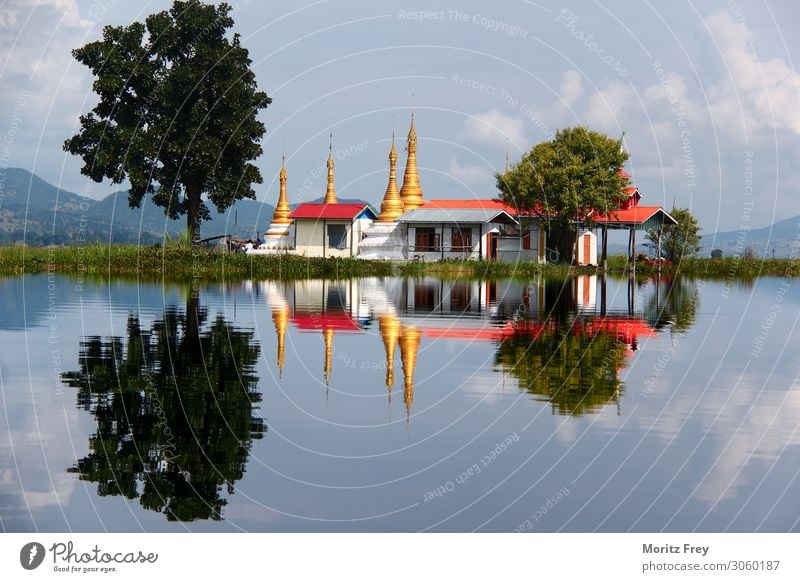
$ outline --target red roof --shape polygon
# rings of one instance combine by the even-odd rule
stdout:
[[[629,180],[633,177],[622,168],[620,168],[617,173],[621,177]]]
[[[516,216],[520,214],[517,208],[498,200],[490,199],[442,199],[428,201],[420,208],[427,209],[472,209],[495,210],[503,210],[512,216]]]
[[[658,212],[661,211],[668,217],[674,221],[670,215],[659,206],[634,206],[627,209],[621,209],[613,211],[607,216],[595,215],[592,216],[594,222],[601,223],[629,223],[640,224],[645,222]]]
[[[370,206],[363,204],[344,204],[302,203],[290,214],[290,218],[295,219],[353,219]]]

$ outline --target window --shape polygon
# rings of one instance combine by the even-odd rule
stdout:
[[[329,224],[327,227],[328,247],[335,249],[347,249],[347,230],[346,225],[340,224]]]
[[[451,251],[456,252],[470,252],[472,249],[472,229],[470,228],[463,229],[457,228],[452,228],[451,235]]]
[[[522,248],[525,250],[531,250],[531,233],[530,231],[526,231],[523,236],[522,239]]]
[[[419,252],[432,251],[440,251],[440,234],[436,232],[436,229],[432,227],[417,227],[415,233],[415,250]]]

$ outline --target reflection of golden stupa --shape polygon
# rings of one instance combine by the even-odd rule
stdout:
[[[329,152],[327,163],[327,190],[323,202],[325,204],[337,204],[338,200],[336,195],[334,183],[334,161],[332,152],[332,148]]]
[[[413,401],[414,375],[417,353],[419,348],[421,333],[417,327],[409,326],[402,326],[400,332],[400,337],[399,341],[401,356],[402,367],[404,375],[404,402],[406,406],[408,416],[410,416],[411,405]]]
[[[282,377],[282,372],[284,364],[285,340],[285,334],[287,329],[290,316],[290,309],[288,305],[272,308],[272,316],[276,331],[278,343],[277,354],[277,363],[279,371],[279,377]]]
[[[394,222],[404,211],[404,205],[397,186],[396,175],[396,164],[398,157],[393,134],[392,139],[392,143],[388,157],[390,165],[389,182],[381,206],[381,212],[377,219],[378,222]]]
[[[396,316],[389,314],[384,314],[378,317],[379,325],[379,331],[385,348],[386,358],[386,380],[385,380],[389,395],[391,401],[391,394],[394,383],[394,355],[400,335],[400,323]]]
[[[332,363],[332,354],[334,331],[332,328],[325,328],[323,331],[323,335],[325,346],[325,355],[324,372],[326,385],[330,382]]]
[[[279,176],[280,182],[280,192],[278,202],[273,215],[272,222],[274,224],[291,224],[293,220],[289,218],[291,211],[289,205],[286,191],[287,177],[287,173],[285,165],[285,157],[283,157]]]
[[[417,136],[414,121],[414,114],[412,111],[411,122],[407,140],[407,159],[402,188],[400,192],[405,212],[418,208],[424,204],[422,189],[420,184],[417,166]]]

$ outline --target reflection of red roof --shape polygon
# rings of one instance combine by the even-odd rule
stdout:
[[[312,312],[310,313],[295,313],[291,318],[292,323],[299,329],[303,331],[320,331],[326,329],[331,329],[339,331],[362,331],[362,326],[348,314],[343,312],[337,313],[326,313]]]
[[[353,219],[370,206],[363,204],[343,204],[302,203],[289,216],[293,219]]]
[[[528,335],[535,339],[545,330],[551,330],[555,328],[555,320],[549,319],[543,322],[528,320],[509,321],[501,327],[489,326],[481,328],[448,326],[450,327],[421,326],[423,334],[426,338],[437,339],[472,339],[486,341],[498,341],[516,335]],[[644,319],[607,317],[589,320],[584,322],[579,320],[574,322],[570,329],[571,334],[585,333],[592,336],[602,332],[611,335],[616,336],[618,340],[626,344],[632,344],[636,342],[638,337],[652,337],[657,334]]]
[[[620,223],[641,224],[645,222],[660,211],[665,214],[666,222],[670,222],[677,224],[676,220],[659,206],[635,206],[625,209],[621,209],[610,212],[608,216],[596,215],[592,216],[593,220],[598,223]]]

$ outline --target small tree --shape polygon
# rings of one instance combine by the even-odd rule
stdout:
[[[675,264],[680,262],[682,258],[692,256],[701,249],[701,240],[699,224],[688,208],[678,208],[674,207],[670,213],[678,221],[677,225],[664,225],[661,234],[661,254]],[[647,235],[650,247],[657,248],[658,242],[658,230],[648,230]]]
[[[723,257],[723,251],[720,249],[714,249],[713,251],[712,249],[710,256],[714,259],[719,259]]]
[[[129,205],[138,208],[146,194],[172,218],[187,214],[187,228],[194,244],[198,243],[201,220],[209,218],[202,194],[221,212],[241,198],[256,198],[251,184],[263,182],[258,168],[249,162],[263,153],[259,143],[266,130],[256,115],[272,101],[265,93],[258,91],[247,50],[241,46],[239,34],[227,38],[226,31],[234,25],[229,4],[215,6],[195,0],[175,1],[170,11],[159,12],[128,26],[106,26],[101,39],[73,51],[74,58],[91,69],[95,79],[93,87],[100,101],[91,112],[80,117],[80,133],[65,141],[64,150],[83,158],[82,173],[99,182],[108,177],[113,183],[130,182]]]
[[[554,238],[562,257],[572,258],[576,231],[575,219],[582,220],[591,226],[592,211],[607,212],[618,207],[627,196],[621,191],[627,181],[618,174],[629,156],[621,147],[621,141],[579,126],[557,131],[555,139],[537,145],[505,173],[495,175],[503,201],[523,212],[529,212],[549,222]]]

